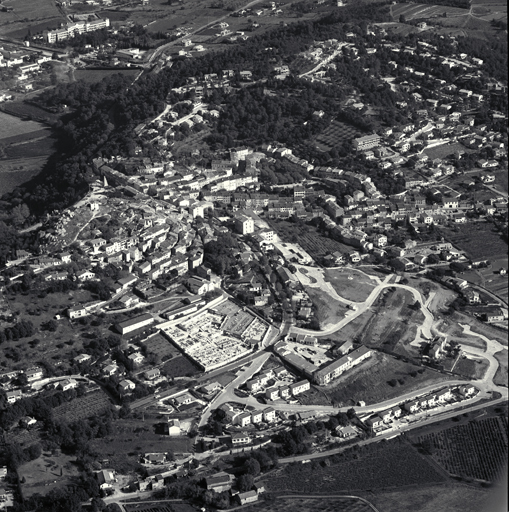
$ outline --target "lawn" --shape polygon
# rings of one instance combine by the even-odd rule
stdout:
[[[330,282],[338,295],[348,300],[356,302],[363,302],[366,300],[377,284],[375,280],[367,276],[363,273],[352,269],[325,269],[325,281]]]
[[[434,372],[428,369],[410,364],[383,353],[375,352],[372,356],[358,366],[348,371],[326,388],[326,392],[334,403],[341,403],[346,406],[361,401],[370,404],[390,399],[419,389],[430,384],[445,382],[451,379],[451,376]]]
[[[19,479],[23,482],[21,486],[22,493],[25,498],[37,494],[45,495],[50,491],[54,489],[62,488],[69,484],[71,480],[79,476],[80,472],[75,462],[75,457],[70,456],[63,454],[57,456],[46,452],[42,456],[19,467],[18,470]]]
[[[316,288],[309,287],[305,287],[306,293],[308,294],[316,309],[316,315],[321,329],[324,330],[329,326],[337,323],[345,317],[345,313],[350,310],[342,303],[333,298],[324,291]]]

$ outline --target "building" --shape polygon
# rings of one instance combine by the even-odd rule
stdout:
[[[110,22],[108,18],[100,19],[84,22],[85,21],[79,21],[58,29],[49,31],[44,31],[43,33],[45,40],[49,43],[53,43],[69,39],[75,37],[76,35],[103,29],[110,27]]]
[[[321,369],[316,371],[313,375],[313,378],[316,383],[320,385],[325,385],[335,378],[342,374],[345,371],[360,363],[364,360],[371,356],[372,352],[369,348],[362,346],[349,354],[340,358]]]
[[[266,398],[273,401],[273,400],[277,400],[279,397],[279,388],[274,387],[270,387],[272,388],[267,389],[265,394]]]
[[[233,446],[241,444],[248,444],[250,441],[250,437],[246,434],[240,433],[236,433],[232,435],[232,444]]]
[[[25,374],[29,383],[43,378],[43,371],[41,368],[37,367],[36,368],[32,368],[25,371]]]
[[[381,138],[378,134],[372,134],[374,135],[369,135],[357,138],[353,140],[353,145],[354,149],[358,151],[362,151],[373,148],[379,146]]]
[[[74,379],[70,378],[59,382],[59,387],[64,391],[71,389],[75,389],[78,385],[78,382]]]
[[[15,391],[10,391],[6,393],[6,399],[8,403],[12,404],[21,399],[22,398],[22,394],[21,390],[13,390]]]
[[[303,380],[289,385],[292,396],[295,396],[304,392],[310,389],[310,385],[309,381],[305,380]]]
[[[121,322],[115,326],[120,334],[124,335],[147,326],[152,324],[156,320],[148,313],[123,322]]]
[[[119,384],[119,389],[121,393],[127,393],[130,391],[134,390],[136,386],[135,383],[127,379],[123,379]]]
[[[275,420],[276,416],[276,414],[275,410],[271,407],[267,407],[262,411],[263,413],[263,419],[264,421],[269,423]]]
[[[250,424],[251,422],[251,415],[249,412],[245,412],[238,415],[235,420],[237,424],[238,424],[242,427],[244,427]]]
[[[231,489],[234,479],[233,475],[228,474],[224,472],[220,472],[205,479],[206,486],[207,490],[212,490],[218,493],[226,491]]]
[[[178,419],[169,419],[168,422],[168,435],[171,436],[179,436],[181,435],[181,431],[180,422]]]
[[[263,411],[253,411],[255,412],[251,413],[251,423],[256,424],[261,423],[263,419]]]
[[[242,505],[248,504],[258,500],[258,494],[255,490],[251,490],[249,491],[237,494],[237,498],[241,506]]]
[[[240,214],[235,217],[235,228],[237,232],[243,235],[249,234],[254,232],[254,222],[252,218],[246,215]]]
[[[145,372],[144,373],[144,377],[148,380],[153,380],[159,377],[160,375],[160,370],[157,368],[149,370]]]

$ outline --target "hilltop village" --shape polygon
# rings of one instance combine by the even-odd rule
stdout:
[[[483,58],[457,50],[457,38],[442,36],[438,43],[414,34],[412,46],[393,37],[381,22],[347,32],[344,38],[317,41],[295,56],[299,66],[274,57],[267,75],[243,66],[194,75],[169,91],[157,114],[135,125],[125,151],[94,153],[87,193],[70,207],[45,214],[37,225],[23,228],[37,231],[37,249],[13,247],[1,274],[0,310],[2,438],[6,453],[0,493],[6,508],[16,503],[71,499],[61,488],[81,478],[73,499],[99,510],[128,499],[185,499],[196,505],[225,509],[271,498],[289,466],[328,456],[324,471],[344,452],[344,461],[357,459],[346,449],[411,435],[411,431],[486,407],[502,407],[507,398],[507,227],[507,139],[506,84],[486,71]],[[361,59],[374,90],[348,86],[334,113],[316,98],[301,111],[294,105],[293,135],[309,129],[310,145],[296,138],[295,145],[248,123],[250,104],[243,113],[231,97],[246,93],[264,105],[274,97],[305,98],[304,90],[326,91],[340,80],[342,62]],[[420,455],[410,441],[403,447],[391,440],[376,449],[408,450],[416,473],[437,484],[445,477],[421,455],[437,453],[419,438]],[[383,112],[375,91],[388,88],[397,98],[391,113]],[[48,44],[69,38],[68,28],[45,33]],[[233,118],[243,145],[224,130]],[[19,227],[30,217],[18,201]],[[53,111],[69,112],[63,94]],[[253,144],[246,130],[266,132]],[[413,485],[412,471],[397,478]],[[370,58],[377,57],[379,66],[375,77]],[[158,57],[171,69],[164,52]]]

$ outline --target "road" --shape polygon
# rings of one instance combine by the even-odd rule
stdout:
[[[213,409],[217,409],[222,404],[228,402],[239,402],[239,398],[234,393],[234,389],[236,388],[248,380],[252,378],[253,375],[259,371],[263,365],[269,358],[271,354],[267,352],[264,352],[257,356],[250,364],[249,368],[240,371],[239,376],[227,385],[219,395],[213,400],[209,404],[204,411],[200,420],[199,428],[207,423]],[[258,406],[260,405],[256,399],[250,397]]]

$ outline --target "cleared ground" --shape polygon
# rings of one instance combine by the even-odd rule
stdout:
[[[58,28],[59,24],[63,19],[53,0],[5,0],[1,3],[7,7],[11,7],[14,9],[9,12],[2,12],[0,19],[0,35],[9,35],[13,37],[24,37],[28,32],[29,25],[33,36],[47,28]]]
[[[364,302],[376,286],[377,282],[361,272],[351,269],[325,269],[325,280],[331,283],[336,292],[343,298],[356,302]]]
[[[500,385],[507,386],[508,382],[508,353],[507,349],[505,349],[495,354],[495,357],[498,361],[500,365],[495,375],[494,380],[494,384]]]
[[[254,512],[307,512],[311,511],[316,512],[372,512],[372,508],[360,500],[352,498],[328,498],[322,497],[318,499],[300,498],[286,498],[280,497],[280,498],[250,506],[246,510]]]
[[[345,313],[349,310],[344,304],[336,300],[320,290],[310,287],[305,287],[306,290],[316,309],[316,314],[321,330],[325,329],[330,325],[336,324],[345,317]]]

